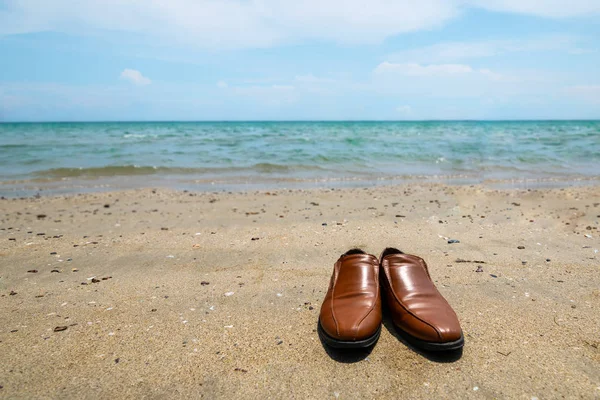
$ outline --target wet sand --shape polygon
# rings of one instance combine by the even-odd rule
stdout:
[[[192,193],[147,189],[109,193],[0,200],[0,398],[431,398],[600,398],[600,187],[522,190],[495,190],[479,186],[410,185],[363,189],[325,189],[236,193]],[[380,339],[372,350],[351,353],[324,348],[315,332],[318,314],[336,258],[351,247],[359,247],[378,256],[387,245],[423,257],[429,264],[432,277],[461,320],[466,342],[462,354],[436,355],[416,351],[401,340],[386,317]]]

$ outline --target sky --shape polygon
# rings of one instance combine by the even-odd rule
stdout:
[[[393,120],[600,119],[600,0],[583,0],[223,0],[0,0],[0,121],[207,120]]]

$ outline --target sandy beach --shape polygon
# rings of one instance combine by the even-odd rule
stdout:
[[[409,185],[388,187],[262,191],[242,193],[196,193],[158,189],[0,200],[0,398],[387,398],[600,398],[600,186],[547,189],[493,189],[486,186]],[[316,332],[317,318],[334,262],[345,251],[356,246],[377,256],[388,245],[425,258],[435,283],[459,315],[466,341],[463,353],[440,356],[418,352],[400,339],[387,316],[378,342],[372,350],[352,353],[324,348]]]

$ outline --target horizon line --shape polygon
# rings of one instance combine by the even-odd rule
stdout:
[[[179,120],[175,119],[145,120],[114,120],[110,119],[104,120],[16,120],[0,121],[0,124],[25,124],[29,123],[33,124],[40,123],[172,123],[176,122],[183,123],[284,123],[307,122],[387,122],[401,123],[404,122],[408,123],[421,122],[571,122],[575,121],[590,122],[600,121],[600,118],[575,118],[571,119],[567,118],[563,119],[537,118],[522,118],[520,119],[418,119],[410,120],[404,119],[400,120],[386,119],[301,119],[268,119],[246,120],[242,119],[204,120],[183,119]]]

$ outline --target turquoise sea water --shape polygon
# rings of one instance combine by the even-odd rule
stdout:
[[[75,191],[95,187],[135,187],[167,184],[181,187],[211,185],[284,185],[341,182],[368,182],[401,179],[454,179],[478,182],[489,180],[560,179],[588,179],[600,176],[600,121],[535,121],[491,122],[170,122],[76,123],[0,123],[0,194],[8,194],[46,188],[58,191]]]

